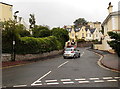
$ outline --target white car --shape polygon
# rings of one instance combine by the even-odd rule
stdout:
[[[64,53],[63,55],[64,59],[69,58],[73,58],[80,57],[80,52],[77,48],[71,47],[69,48],[65,48]]]

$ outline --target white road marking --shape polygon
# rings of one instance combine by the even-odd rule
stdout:
[[[103,79],[112,79],[112,77],[103,77]]]
[[[96,82],[104,82],[104,80],[95,80],[97,81],[93,81]]]
[[[15,87],[24,87],[28,85],[14,85],[16,86],[12,86]]]
[[[52,72],[50,71],[44,75],[38,79],[38,80],[31,84],[33,86],[37,85],[41,85],[42,84],[39,82],[42,82],[40,80],[45,77]],[[40,83],[40,84],[38,84],[36,83]]]
[[[61,81],[71,81],[71,79],[61,79]]]
[[[44,82],[56,82],[58,80],[47,80]]]
[[[80,78],[82,79],[75,79],[76,81],[83,80],[87,80],[84,78]]]
[[[70,84],[75,82],[70,81],[72,82],[63,82],[63,84]]]
[[[108,80],[107,81],[111,82],[114,81],[118,81],[116,80]]]
[[[100,78],[88,78],[91,80],[98,80]]]
[[[59,68],[61,67],[70,61],[67,61],[63,63],[56,68]]]
[[[57,82],[53,82],[55,83],[47,83],[47,85],[55,85],[60,83]]]
[[[119,79],[120,77],[114,77],[115,79]]]
[[[83,56],[84,52],[82,52],[81,56]]]
[[[43,84],[40,83],[38,84],[34,83],[36,84],[31,84],[31,86],[38,86]]]
[[[80,83],[89,83],[89,81],[77,81]]]

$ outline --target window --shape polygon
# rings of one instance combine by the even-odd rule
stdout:
[[[82,37],[84,37],[84,33],[82,33]]]
[[[91,33],[90,36],[91,38]]]
[[[74,37],[74,33],[72,33],[72,37]]]

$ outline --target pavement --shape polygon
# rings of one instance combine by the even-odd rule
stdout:
[[[103,56],[103,58],[104,59],[100,60],[101,65],[105,66],[104,67],[117,72],[120,72],[120,57],[116,56],[118,55],[114,53],[108,53],[110,52],[103,51],[92,49],[90,49],[90,50],[95,52]]]

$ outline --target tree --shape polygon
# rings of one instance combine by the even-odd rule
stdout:
[[[32,29],[33,37],[39,38],[40,37],[47,37],[51,35],[51,31],[49,30],[48,26],[34,25],[36,26]]]
[[[3,43],[2,48],[2,52],[7,52],[12,54],[11,57],[11,61],[15,61],[15,45],[17,45],[12,43],[16,43],[19,39],[20,36],[19,35],[16,29],[16,22],[11,20],[10,20],[8,21],[3,22],[3,26],[2,24],[3,28],[2,33],[2,45]]]
[[[65,43],[65,42],[69,40],[68,31],[62,28],[58,28],[60,27],[56,28],[53,28],[51,31],[51,33],[54,37],[55,35],[60,42],[61,42],[63,47],[64,47]]]
[[[120,33],[110,32],[108,32],[108,34],[112,40],[113,41],[109,41],[108,43],[117,53],[120,58]]]
[[[74,23],[75,27],[80,27],[86,25],[87,25],[87,21],[83,18],[79,18],[75,20]]]
[[[30,29],[35,27],[35,23],[36,23],[34,14],[30,14],[29,22],[30,24]]]
[[[21,36],[19,37],[23,37],[30,36],[30,32],[26,30],[26,28],[23,24],[19,24],[17,25],[16,26],[16,30],[17,30],[19,35]]]

